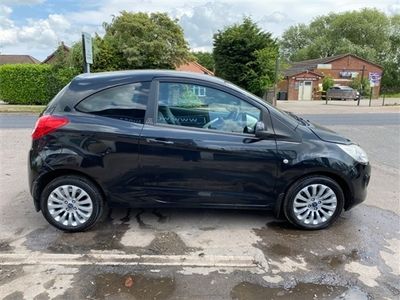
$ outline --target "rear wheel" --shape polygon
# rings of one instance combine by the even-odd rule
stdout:
[[[55,179],[48,184],[44,189],[41,196],[41,209],[44,216],[48,222],[59,229],[69,232],[75,232],[87,230],[93,226],[102,214],[103,210],[103,198],[97,187],[90,181],[83,177],[77,176],[63,176]]]
[[[326,228],[336,221],[343,209],[344,203],[344,195],[340,186],[333,179],[323,176],[310,176],[296,182],[289,190],[285,198],[284,207],[284,212],[286,217],[291,223],[300,228],[314,230]]]

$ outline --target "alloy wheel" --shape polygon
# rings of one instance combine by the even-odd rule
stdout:
[[[49,195],[47,201],[47,205],[50,216],[57,222],[65,226],[74,227],[81,225],[88,221],[92,214],[93,210],[93,201],[87,192],[83,189],[74,185],[61,185],[53,190]]]
[[[296,218],[302,223],[306,225],[318,225],[325,223],[331,219],[335,212],[337,208],[337,198],[335,192],[331,188],[326,185],[322,184],[310,184],[300,190],[295,197],[293,203],[293,211]]]

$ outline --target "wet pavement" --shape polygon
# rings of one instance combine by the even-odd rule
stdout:
[[[140,222],[135,218],[126,219],[127,210],[113,210],[108,219],[91,231],[77,234],[62,233],[46,225],[27,234],[15,235],[13,239],[3,240],[0,252],[0,283],[2,295],[12,297],[6,299],[19,299],[19,292],[26,293],[27,276],[35,287],[36,294],[24,294],[25,299],[41,295],[96,299],[170,299],[199,297],[203,299],[290,299],[301,297],[305,299],[352,299],[355,294],[359,299],[382,298],[395,299],[400,294],[398,255],[399,230],[394,225],[399,224],[399,216],[392,212],[361,204],[356,210],[344,213],[336,224],[327,230],[307,232],[295,229],[287,222],[275,220],[270,214],[250,211],[200,210],[177,210],[167,209],[157,210],[157,215],[151,210],[130,210],[130,216],[142,215]],[[63,256],[69,254],[85,254],[78,258],[65,256],[65,260],[56,260],[53,265],[45,260],[35,262],[15,260],[15,266],[6,254],[28,256],[35,252]],[[131,265],[125,264],[123,260],[116,261],[120,255],[125,258],[131,255],[151,257],[148,261]],[[92,259],[100,254],[110,254],[109,264],[97,265]],[[215,255],[227,257],[226,266],[219,266],[215,261]],[[236,259],[243,261],[243,257],[250,257],[249,263],[235,267]],[[219,281],[223,282],[216,291],[210,286]],[[162,215],[166,221],[160,223],[158,215]],[[157,257],[165,258],[158,264]],[[193,263],[184,264],[185,259]],[[192,290],[192,285],[198,286]]]
[[[192,209],[110,209],[103,222],[88,232],[71,234],[61,232],[48,225],[40,213],[34,212],[30,196],[27,190],[26,167],[26,153],[29,146],[29,130],[0,130],[2,144],[0,186],[0,299],[385,299],[398,299],[400,295],[400,266],[399,169],[400,155],[387,153],[393,148],[397,150],[399,141],[393,139],[393,133],[399,130],[399,125],[389,125],[385,128],[369,126],[351,128],[341,125],[333,128],[361,143],[370,155],[373,175],[367,201],[349,212],[345,212],[331,228],[320,231],[303,231],[295,229],[287,222],[275,219],[270,212],[259,211]],[[382,142],[392,142],[387,148]],[[380,147],[376,146],[376,141],[382,141]]]

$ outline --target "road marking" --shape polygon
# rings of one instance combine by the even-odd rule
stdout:
[[[121,265],[178,266],[209,267],[224,267],[247,268],[258,268],[259,266],[253,256],[228,256],[206,255],[202,256],[194,255],[139,255],[131,254],[109,253],[70,254],[58,254],[48,253],[32,252],[30,253],[0,253],[0,265],[112,265],[116,266]]]

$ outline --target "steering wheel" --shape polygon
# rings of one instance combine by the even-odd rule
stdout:
[[[233,119],[235,121],[243,121],[243,116],[246,116],[246,113],[244,112],[238,112],[240,113],[236,113]]]
[[[217,129],[221,127],[224,123],[224,119],[220,117],[216,117],[218,118],[215,118],[204,125],[203,124],[202,128],[210,129],[211,126],[218,123],[219,122],[221,122],[221,126],[220,127],[219,125]]]

